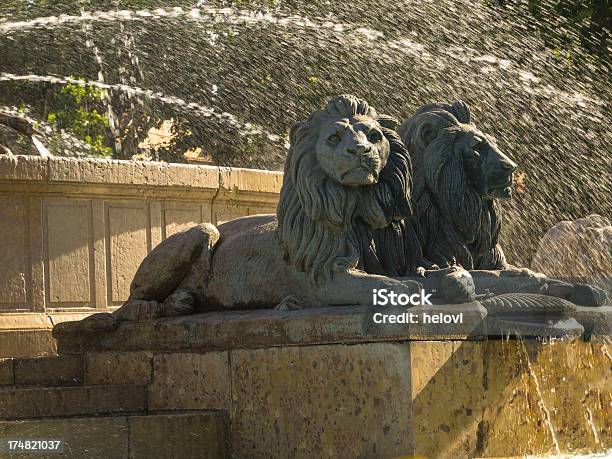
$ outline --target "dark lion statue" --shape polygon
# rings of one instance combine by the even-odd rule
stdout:
[[[511,197],[514,172],[518,166],[511,159],[500,151],[494,139],[481,131],[472,123],[469,106],[460,100],[450,104],[436,103],[423,106],[410,118],[402,124],[398,131],[410,154],[413,167],[413,189],[414,217],[424,257],[442,268],[457,264],[470,271],[478,292],[487,289],[496,294],[517,293],[541,293],[568,299],[580,304],[599,305],[605,300],[605,293],[599,289],[585,284],[572,284],[549,278],[524,268],[520,269],[508,264],[499,242],[501,215],[497,200]]]
[[[458,263],[466,269],[503,269],[509,267],[498,241],[501,225],[501,217],[497,200],[508,198],[512,194],[513,174],[517,166],[511,159],[499,150],[494,139],[476,128],[471,122],[469,106],[459,101],[452,104],[429,104],[420,109],[400,127],[399,134],[410,152],[414,174],[413,199],[421,233],[424,256],[441,267]]]
[[[364,101],[348,94],[331,99],[324,109],[315,112],[304,122],[294,125],[290,131],[290,143],[277,215],[259,215],[240,218],[220,225],[202,224],[170,237],[159,245],[145,258],[132,281],[130,298],[113,314],[95,314],[80,323],[80,331],[101,331],[115,328],[119,321],[173,316],[200,311],[236,308],[293,308],[302,306],[371,304],[372,290],[386,288],[398,293],[415,294],[423,285],[416,280],[403,277],[387,277],[414,273],[421,266],[420,249],[414,230],[405,217],[411,216],[411,167],[409,155],[395,130],[397,123],[392,118],[379,114]],[[431,274],[426,282],[444,281],[458,288],[446,290],[460,293],[455,302],[465,301],[464,280],[457,272],[441,270],[439,275]],[[60,324],[54,329],[57,336],[74,325]]]

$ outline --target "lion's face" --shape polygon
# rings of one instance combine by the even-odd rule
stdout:
[[[517,166],[509,157],[500,152],[494,140],[485,134],[475,129],[469,129],[461,133],[455,144],[455,153],[462,155],[468,182],[483,198],[506,198],[511,197],[513,181],[513,174]]]
[[[355,187],[357,186],[372,185],[378,182],[380,172],[385,166],[390,153],[390,144],[383,134],[379,123],[372,117],[365,115],[354,115],[350,117],[328,118],[321,122],[317,141],[315,146],[317,159],[325,172],[333,179],[342,185]]]

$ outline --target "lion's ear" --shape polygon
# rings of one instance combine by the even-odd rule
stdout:
[[[391,116],[387,115],[377,115],[377,120],[380,125],[381,126],[385,128],[390,129],[395,131],[398,126],[399,126],[400,122],[395,118]]]
[[[465,124],[469,124],[471,121],[471,115],[469,107],[466,102],[460,101],[454,101],[451,107],[451,112],[454,117],[461,123]]]
[[[293,145],[299,140],[297,137],[299,130],[303,123],[299,122],[297,122],[292,125],[289,129],[289,134],[290,144]]]
[[[427,116],[427,119],[419,125],[416,134],[416,138],[420,146],[421,151],[422,150],[426,149],[429,144],[437,137],[440,127],[440,121],[437,117],[431,116]]]

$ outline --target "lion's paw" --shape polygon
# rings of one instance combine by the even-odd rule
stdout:
[[[289,311],[302,309],[307,306],[304,301],[297,298],[293,296],[286,296],[274,309],[278,311]]]
[[[159,315],[161,317],[173,317],[192,314],[195,312],[195,297],[191,292],[184,290],[178,290],[172,294],[163,302]]]
[[[606,291],[594,285],[579,283],[573,284],[569,298],[573,303],[588,306],[599,306],[603,305],[607,297]]]
[[[476,294],[474,280],[469,272],[459,267],[452,267],[442,278],[440,284],[440,293],[446,301],[452,304],[463,303],[470,302],[476,300]]]
[[[114,331],[118,326],[120,321],[117,317],[110,313],[98,313],[87,317],[80,321],[63,322],[58,324],[53,328],[52,335],[56,339],[72,335],[89,335]]]

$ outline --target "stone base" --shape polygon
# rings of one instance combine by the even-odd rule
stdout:
[[[61,322],[81,320],[96,311],[86,312],[28,313],[0,313],[0,358],[28,357],[57,355],[57,345],[51,334],[53,326]]]
[[[37,359],[17,359],[0,362],[0,408],[0,418],[10,419],[0,426],[19,426],[43,437],[50,432],[46,418],[61,416],[90,417],[100,412],[115,422],[101,420],[98,428],[104,430],[107,421],[122,435],[117,425],[138,418],[142,429],[136,431],[132,422],[129,435],[142,435],[139,445],[155,449],[161,438],[183,442],[185,450],[176,449],[165,457],[193,457],[193,445],[210,441],[216,457],[254,458],[287,457],[393,457],[414,455],[432,457],[499,457],[567,453],[597,453],[612,450],[612,370],[609,345],[602,341],[488,339],[482,328],[487,318],[478,304],[460,307],[473,320],[463,329],[425,336],[427,330],[403,327],[373,330],[363,319],[366,312],[354,307],[284,312],[260,311],[209,314],[176,319],[122,324],[118,330],[98,338],[74,337],[59,342],[60,356]],[[227,423],[215,430],[215,437],[190,439],[177,427],[155,427],[159,415],[207,414],[212,411],[226,417]],[[96,405],[94,394],[116,393],[123,396],[99,397],[106,402]],[[70,408],[64,403],[69,396],[77,406]],[[36,369],[40,375],[35,378],[28,374]]]

